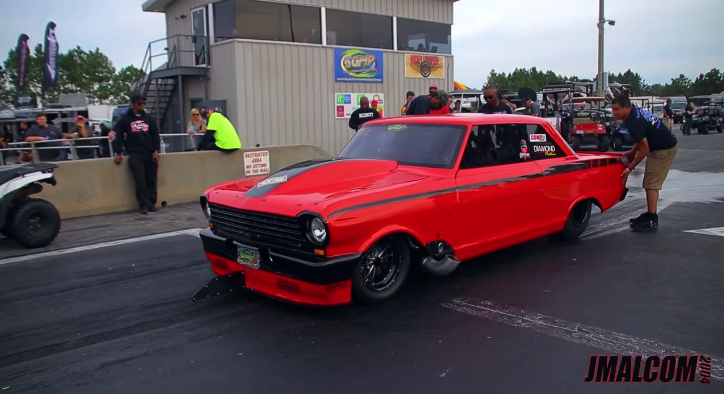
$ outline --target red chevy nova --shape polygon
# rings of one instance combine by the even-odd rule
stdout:
[[[365,123],[337,158],[299,163],[265,177],[249,178],[217,185],[206,191],[199,200],[210,227],[200,233],[206,255],[216,276],[192,298],[197,301],[243,288],[291,302],[318,305],[338,305],[357,301],[373,303],[389,300],[400,292],[411,270],[420,268],[434,275],[448,275],[464,260],[546,236],[572,241],[581,235],[588,225],[593,204],[605,211],[624,199],[628,190],[621,182],[621,174],[628,159],[617,153],[583,154],[574,152],[545,119],[519,115],[458,114],[387,118]]]

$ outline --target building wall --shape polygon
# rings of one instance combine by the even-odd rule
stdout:
[[[268,1],[303,5],[324,6],[330,8],[401,17],[449,24],[453,24],[453,0],[263,0]],[[167,36],[173,36],[179,34],[191,35],[191,25],[190,10],[218,1],[216,0],[177,0],[167,7],[165,12],[166,18]],[[175,19],[183,14],[187,15],[185,19]]]
[[[334,83],[334,47],[286,43],[235,40],[212,45],[212,57],[213,67],[210,71],[210,99],[226,99],[228,115],[236,127],[245,146],[268,145],[312,144],[320,147],[332,155],[339,153],[355,133],[348,126],[348,119],[335,119],[335,93],[384,93],[384,111],[386,117],[398,115],[408,89],[424,95],[432,83],[439,85],[441,89],[453,90],[453,56],[445,56],[446,77],[441,79],[405,78],[404,52],[384,51],[384,83]]]

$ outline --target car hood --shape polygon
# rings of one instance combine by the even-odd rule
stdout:
[[[264,178],[250,178],[220,185],[210,191],[209,202],[237,208],[289,216],[295,216],[304,211],[321,212],[332,203],[337,206],[347,200],[370,199],[375,197],[369,195],[389,193],[391,190],[432,179],[430,175],[412,170],[407,167],[400,169],[396,161],[372,160],[331,159],[307,161],[290,166]]]

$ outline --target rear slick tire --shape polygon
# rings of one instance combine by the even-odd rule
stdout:
[[[571,241],[577,239],[583,234],[587,227],[591,217],[592,203],[590,200],[585,200],[576,204],[571,210],[565,224],[564,229],[560,232],[553,235],[554,239],[562,241]]]
[[[28,198],[16,204],[12,209],[13,211],[9,225],[9,231],[16,242],[27,248],[39,248],[44,247],[51,243],[58,235],[60,228],[61,221],[60,216],[57,210],[52,204],[45,200],[41,199]]]
[[[403,236],[392,235],[382,238],[376,242],[364,253],[360,262],[354,267],[352,279],[352,292],[355,300],[365,304],[376,304],[390,300],[399,294],[409,275],[411,266],[411,255],[408,242]]]

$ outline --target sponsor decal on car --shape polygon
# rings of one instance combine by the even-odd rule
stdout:
[[[528,151],[528,149],[527,144],[525,140],[521,140],[520,143],[521,144],[520,149],[520,158],[526,160],[530,158],[530,154]]]
[[[546,142],[546,134],[531,134],[530,137],[530,141],[533,142]]]
[[[282,183],[287,181],[288,179],[287,175],[283,175],[285,176],[272,177],[265,179],[257,184],[257,187],[261,187],[274,184]]]
[[[388,128],[389,131],[397,131],[406,129],[408,127],[405,125],[389,125]]]
[[[556,150],[555,146],[546,146],[548,145],[540,146],[536,145],[535,147],[534,145],[534,153],[544,153],[546,157],[547,156],[556,156]]]

